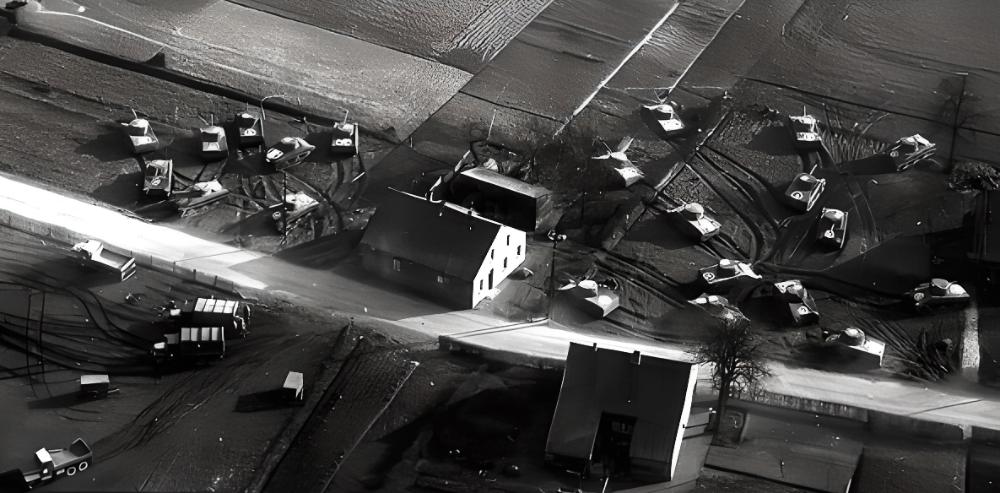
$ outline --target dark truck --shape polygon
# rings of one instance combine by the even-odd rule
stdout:
[[[178,308],[172,305],[168,306],[163,340],[154,344],[152,352],[156,359],[162,361],[178,359],[190,359],[197,360],[221,358],[225,355],[227,337],[235,336],[246,337],[251,312],[248,304],[239,301],[210,298],[198,298],[190,307]]]
[[[35,458],[39,466],[38,469],[23,472],[24,481],[28,489],[36,487],[62,476],[74,476],[79,471],[85,471],[89,466],[92,459],[92,451],[83,439],[77,438],[68,449],[50,449],[42,448],[35,452]]]

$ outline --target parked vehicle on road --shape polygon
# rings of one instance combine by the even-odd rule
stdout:
[[[136,272],[136,264],[134,258],[108,250],[101,241],[93,240],[88,240],[75,244],[71,249],[84,266],[93,266],[104,270],[114,272],[122,282],[133,276]]]
[[[148,120],[136,117],[128,123],[122,123],[130,140],[131,148],[135,154],[144,154],[158,149],[159,142]]]
[[[50,449],[42,448],[35,452],[35,458],[39,465],[39,469],[28,471],[23,473],[25,483],[31,488],[41,485],[63,476],[74,476],[79,471],[84,471],[89,468],[92,458],[92,451],[83,439],[77,438],[68,449]]]
[[[848,213],[839,209],[827,208],[823,208],[818,220],[817,231],[817,241],[822,245],[835,249],[841,249],[846,241]]]
[[[240,148],[243,148],[263,145],[264,139],[262,121],[258,114],[245,111],[236,114],[234,122],[237,130],[237,143]]]
[[[201,146],[201,155],[204,160],[217,160],[226,158],[228,155],[228,145],[225,130],[220,126],[211,125],[203,127],[199,130]]]
[[[923,160],[931,157],[936,150],[936,145],[925,138],[918,134],[901,138],[891,145],[886,152],[896,166],[897,171],[901,172],[906,170]]]
[[[305,160],[316,147],[299,137],[284,137],[277,143],[269,148],[265,155],[265,161],[277,167],[298,164]]]
[[[704,207],[697,203],[688,203],[667,211],[668,217],[687,235],[700,241],[704,241],[716,235],[720,232],[721,226],[719,222],[705,214]]]
[[[906,293],[906,295],[917,309],[927,309],[938,306],[958,305],[962,305],[968,302],[970,298],[969,293],[960,284],[939,278],[933,278],[930,282],[920,284],[912,290]]]
[[[152,198],[166,198],[170,196],[172,192],[173,180],[173,161],[169,159],[154,159],[146,162],[145,167],[143,190],[144,194]]]
[[[819,179],[808,173],[798,173],[785,191],[785,197],[790,206],[802,213],[809,212],[818,200],[825,188],[826,184],[826,179]]]

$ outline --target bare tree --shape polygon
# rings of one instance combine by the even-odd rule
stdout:
[[[712,376],[715,388],[719,390],[717,405],[717,420],[723,418],[730,395],[735,391],[757,390],[761,379],[770,375],[764,360],[761,342],[752,330],[750,322],[741,312],[727,307],[718,317],[719,323],[714,326],[709,336],[696,350],[696,358],[699,363],[711,363],[714,367]]]

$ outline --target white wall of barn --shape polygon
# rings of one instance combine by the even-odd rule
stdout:
[[[512,272],[524,262],[526,257],[526,232],[506,226],[502,226],[494,239],[490,249],[486,254],[473,283],[472,296],[472,306],[474,307],[481,301],[490,295],[490,292]],[[490,284],[490,271],[493,271],[492,286]]]

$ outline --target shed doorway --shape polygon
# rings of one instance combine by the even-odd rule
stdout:
[[[591,457],[593,462],[591,466],[591,474],[614,478],[626,476],[630,473],[630,453],[632,437],[635,427],[636,417],[609,413],[602,413]]]

